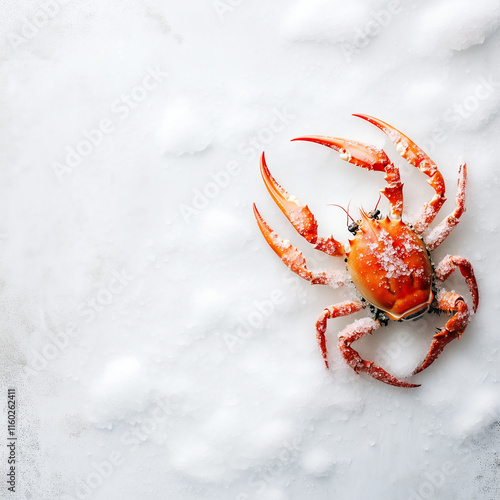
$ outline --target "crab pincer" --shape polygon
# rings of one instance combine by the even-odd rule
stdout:
[[[355,141],[340,138],[321,136],[302,136],[291,141],[307,141],[323,145],[339,152],[340,158],[352,164],[369,170],[376,171],[385,172],[385,179],[388,185],[381,191],[389,201],[391,206],[391,217],[396,219],[402,217],[403,201],[403,183],[401,182],[399,169],[392,163],[386,153],[382,150],[370,145]]]

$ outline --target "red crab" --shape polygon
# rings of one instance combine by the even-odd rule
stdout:
[[[294,139],[315,142],[339,151],[341,158],[359,167],[384,172],[387,185],[382,191],[390,203],[390,215],[381,219],[379,209],[368,213],[361,209],[361,219],[349,224],[349,231],[354,234],[349,250],[345,251],[344,246],[332,237],[324,238],[317,234],[317,223],[312,212],[295,197],[288,194],[270,174],[263,153],[261,159],[261,174],[271,196],[299,234],[317,249],[332,256],[344,258],[351,279],[362,298],[333,305],[323,310],[316,323],[317,338],[327,369],[328,365],[325,333],[328,319],[353,314],[369,306],[374,316],[355,321],[339,334],[338,346],[347,363],[358,373],[364,372],[387,384],[404,387],[419,386],[399,380],[372,362],[365,361],[350,344],[392,320],[401,321],[419,319],[426,311],[439,312],[444,311],[453,314],[442,329],[435,335],[426,358],[413,373],[419,373],[435,360],[450,341],[461,336],[470,320],[470,314],[464,298],[458,294],[443,290],[437,293],[436,284],[447,279],[457,266],[465,278],[472,295],[474,313],[478,307],[479,293],[472,266],[464,257],[448,255],[434,268],[429,254],[442,243],[458,223],[465,209],[466,164],[460,166],[455,210],[433,229],[427,231],[446,199],[444,180],[434,162],[409,138],[387,123],[369,116],[355,114],[376,126],[386,134],[404,158],[428,177],[428,182],[436,192],[433,198],[424,205],[413,226],[402,221],[403,203],[403,188],[398,167],[391,162],[384,151],[359,142],[331,137],[311,136]],[[260,229],[267,242],[289,269],[312,284],[330,285],[336,289],[348,280],[341,272],[316,272],[308,269],[303,254],[288,241],[282,239],[267,225],[254,204],[254,212]]]

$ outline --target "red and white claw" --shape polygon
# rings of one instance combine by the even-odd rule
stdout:
[[[439,300],[438,307],[441,310],[455,313],[448,321],[443,329],[435,335],[429,351],[424,361],[413,373],[417,374],[432,364],[441,353],[448,343],[457,338],[461,337],[470,319],[470,316],[467,305],[461,296],[451,292],[444,292]]]
[[[416,220],[414,226],[417,233],[422,234],[431,223],[446,200],[445,195],[445,187],[444,180],[436,165],[421,148],[416,145],[411,139],[391,125],[379,119],[367,115],[359,114],[352,115],[363,119],[376,126],[385,133],[394,144],[402,157],[429,177],[428,182],[434,189],[436,193],[432,200],[424,206]]]
[[[435,272],[438,279],[442,281],[446,280],[457,267],[459,268],[462,275],[465,279],[468,285],[473,299],[473,311],[476,312],[479,301],[479,292],[473,268],[470,262],[463,257],[459,256],[448,255],[438,265]]]
[[[313,214],[310,210],[307,205],[303,205],[296,197],[291,195],[279,185],[270,173],[266,163],[264,153],[262,153],[261,160],[261,174],[265,184],[271,196],[281,210],[299,234],[309,242],[315,245],[315,248],[333,256],[344,256],[344,246],[332,237],[326,238],[319,237],[317,231],[318,225]]]
[[[339,138],[319,136],[304,136],[292,140],[298,140],[312,142],[320,144],[340,152],[340,158],[350,163],[368,170],[379,171],[386,173],[385,179],[388,184],[382,191],[389,201],[391,205],[391,217],[395,219],[401,219],[403,208],[403,184],[400,179],[399,169],[391,162],[384,151],[373,146],[355,141]]]
[[[332,137],[320,136],[302,136],[291,140],[294,141],[305,141],[317,143],[338,151],[340,154],[340,158],[357,166],[370,170],[381,171],[385,171],[385,167],[391,162],[384,151],[369,145],[355,141]]]
[[[269,226],[262,217],[254,204],[253,206],[254,214],[261,232],[269,245],[287,266],[291,270],[298,275],[312,284],[322,284],[331,286],[335,288],[344,284],[345,278],[341,273],[333,271],[329,272],[325,271],[311,271],[307,268],[306,261],[302,253],[288,241],[280,238]]]
[[[447,237],[459,222],[461,217],[465,211],[465,200],[467,176],[467,168],[464,162],[459,169],[459,174],[458,187],[455,202],[455,210],[449,215],[428,234],[425,238],[425,242],[429,250],[431,251],[437,248]]]

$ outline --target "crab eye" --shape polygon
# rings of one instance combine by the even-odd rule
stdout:
[[[378,220],[380,215],[380,210],[377,209],[370,213],[370,218]]]
[[[348,230],[355,235],[359,228],[359,226],[358,222],[352,222],[350,225],[349,223]]]

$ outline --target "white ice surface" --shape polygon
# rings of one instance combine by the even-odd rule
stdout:
[[[498,148],[500,132],[500,1],[272,1],[50,0],[1,3],[0,263],[1,345],[0,497],[21,499],[172,500],[397,499],[500,499],[499,438],[499,201]],[[316,253],[296,234],[267,193],[259,173],[259,155],[263,149],[275,179],[316,213],[321,233],[347,243],[346,215],[331,203],[372,210],[384,185],[383,174],[355,168],[321,145],[288,141],[300,135],[323,134],[363,141],[383,148],[400,167],[405,187],[405,218],[410,221],[433,195],[424,175],[406,163],[382,133],[351,113],[368,113],[395,125],[425,149],[438,164],[446,182],[448,199],[436,223],[453,210],[458,168],[463,159],[468,165],[467,211],[450,237],[432,254],[436,264],[447,254],[465,255],[473,264],[480,288],[480,307],[461,339],[450,344],[432,367],[411,379],[422,387],[402,390],[354,373],[343,361],[336,347],[337,332],[364,314],[329,322],[327,334],[331,370],[326,371],[316,342],[314,324],[324,307],[356,296],[351,288],[312,287],[285,268],[260,235],[251,210],[253,201],[274,230],[304,251],[311,268],[343,270],[343,261]],[[356,344],[361,354],[400,377],[407,377],[425,356],[436,328],[447,320],[445,314],[383,328]],[[7,388],[18,391],[16,495],[7,491]],[[456,271],[445,285],[471,300],[462,277]]]

